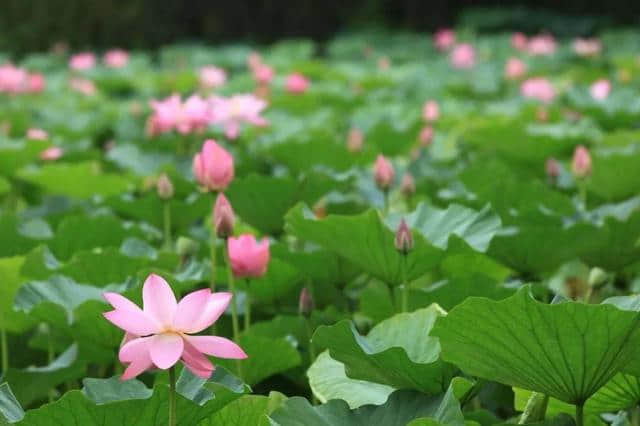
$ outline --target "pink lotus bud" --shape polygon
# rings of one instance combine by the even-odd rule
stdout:
[[[50,147],[41,152],[40,155],[41,160],[46,161],[54,161],[58,159],[62,156],[64,152],[62,148],[58,147]]]
[[[48,140],[49,138],[47,132],[39,128],[29,128],[26,135],[26,138],[30,140]]]
[[[547,159],[545,166],[545,170],[548,177],[551,181],[555,181],[559,175],[560,173],[560,167],[556,159],[552,157],[551,157]]]
[[[104,56],[103,60],[106,66],[112,68],[121,68],[127,65],[129,58],[129,53],[121,49],[113,49],[106,52]]]
[[[227,238],[233,234],[234,222],[235,221],[233,209],[230,203],[224,194],[220,193],[217,197],[214,207],[213,216],[213,222],[217,236],[221,238]]]
[[[396,232],[395,237],[394,243],[396,249],[404,255],[408,254],[412,249],[414,244],[412,234],[410,229],[403,218]]]
[[[389,160],[382,155],[380,153],[377,157],[374,168],[374,177],[376,184],[379,188],[383,190],[387,190],[392,183],[395,176],[395,172],[393,167]]]
[[[262,85],[266,85],[270,83],[274,76],[274,70],[269,66],[265,64],[259,64],[257,67],[253,68],[253,74],[254,78],[258,83]]]
[[[364,136],[361,130],[357,128],[351,128],[348,134],[347,147],[350,152],[357,152],[361,151],[363,146],[364,140]]]
[[[594,38],[588,39],[578,38],[573,41],[573,48],[575,53],[580,56],[594,56],[600,53],[602,49],[602,46],[599,40]]]
[[[421,130],[419,134],[419,141],[421,146],[425,147],[430,145],[433,140],[434,132],[434,130],[432,126],[426,126],[421,129]]]
[[[508,79],[513,80],[517,79],[521,77],[525,74],[526,70],[526,64],[518,58],[510,58],[507,62],[505,66],[505,77]]]
[[[290,93],[296,94],[300,94],[306,92],[310,84],[309,80],[303,75],[299,73],[291,73],[286,79],[285,86],[286,90]]]
[[[578,145],[575,150],[572,161],[571,169],[575,177],[580,178],[584,178],[591,174],[592,168],[592,162],[591,157],[587,148],[582,145]]]
[[[475,51],[474,47],[470,44],[466,43],[462,43],[455,46],[451,53],[450,58],[451,63],[453,67],[460,69],[467,69],[472,68],[475,64]]]
[[[267,238],[263,238],[259,244],[253,235],[249,234],[244,234],[237,238],[229,237],[227,241],[228,254],[234,276],[238,278],[258,278],[263,276],[266,272],[270,257],[269,246],[269,242]]]
[[[42,92],[45,88],[46,82],[45,84],[45,79],[43,75],[39,73],[33,73],[29,75],[28,91],[32,93],[37,93]]]
[[[428,122],[432,122],[436,121],[439,117],[439,106],[437,102],[433,100],[429,100],[424,104],[422,112],[422,116],[424,120]]]
[[[446,50],[450,48],[454,44],[456,40],[456,36],[454,31],[448,28],[444,28],[446,29],[441,29],[437,31],[434,35],[434,44],[437,49],[442,50]]]
[[[200,184],[207,190],[211,190],[220,191],[226,189],[234,176],[234,168],[233,157],[224,149],[217,144],[213,139],[205,140],[202,150],[195,155],[193,162],[193,171],[196,178]]]
[[[407,197],[409,197],[414,194],[416,190],[416,186],[415,181],[413,177],[410,173],[406,173],[403,177],[401,185],[401,190],[403,194]]]
[[[511,46],[520,51],[526,50],[527,46],[527,39],[526,35],[521,32],[517,32],[512,35],[511,40]]]
[[[72,70],[79,71],[89,70],[95,66],[95,57],[93,53],[89,52],[82,52],[84,53],[79,53],[72,56],[69,61],[69,66]]]
[[[94,84],[91,80],[82,78],[72,78],[70,81],[70,85],[71,89],[87,96],[91,96],[95,94],[96,88]]]
[[[156,183],[157,191],[158,196],[163,200],[167,200],[173,197],[174,193],[174,188],[172,183],[167,175],[163,173],[158,179]]]
[[[206,66],[199,69],[199,81],[201,86],[208,89],[221,87],[225,84],[227,77],[226,73],[223,69],[213,66]]]
[[[611,84],[609,80],[605,79],[599,79],[591,85],[590,89],[590,93],[592,97],[596,100],[601,101],[605,99],[609,96],[611,89]]]
[[[391,61],[390,58],[386,56],[383,56],[378,59],[377,64],[378,69],[384,71],[390,69],[391,65]]]
[[[299,313],[306,317],[310,316],[314,308],[314,303],[313,298],[310,292],[306,286],[300,291],[299,302]]]

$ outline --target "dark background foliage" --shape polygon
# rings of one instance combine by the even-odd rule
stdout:
[[[86,47],[101,48],[116,46],[128,48],[146,48],[184,40],[203,40],[211,42],[238,40],[266,42],[285,37],[309,37],[319,40],[329,38],[337,32],[373,25],[411,30],[431,30],[459,22],[482,30],[521,29],[532,31],[547,29],[561,35],[587,34],[610,24],[638,24],[640,14],[640,2],[632,0],[610,0],[606,2],[541,0],[516,3],[496,0],[237,0],[192,0],[186,1],[164,0],[0,0],[0,49],[15,53],[46,50],[57,41],[66,41],[75,49]]]

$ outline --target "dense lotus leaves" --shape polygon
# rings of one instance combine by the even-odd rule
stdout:
[[[0,247],[0,255],[6,257],[24,254],[39,244],[42,241],[23,234],[23,228],[24,220],[12,215],[2,215],[0,218],[0,236],[3,241],[11,241],[13,244],[5,244]]]
[[[16,312],[13,308],[13,300],[23,283],[20,271],[26,258],[19,256],[15,257],[6,257],[0,258],[0,327],[13,332],[20,332],[32,325],[34,321],[22,312]]]
[[[37,159],[41,152],[51,145],[46,141],[30,141],[26,140],[18,141],[5,140],[0,138],[0,174],[8,176],[12,176],[15,171]]]
[[[215,426],[220,425],[249,426],[270,426],[268,417],[273,411],[280,407],[287,398],[283,394],[271,391],[268,396],[256,395],[246,395],[232,402],[208,418],[199,423],[199,426]]]
[[[350,321],[342,321],[332,326],[320,326],[313,335],[313,342],[328,348],[331,358],[344,363],[347,377],[388,385],[398,389],[413,389],[433,394],[444,392],[455,370],[453,366],[440,360],[440,345],[437,339],[429,335],[435,320],[444,314],[439,306],[433,305],[415,312],[398,314],[380,323],[365,337],[361,336]]]
[[[588,305],[576,302],[567,302],[548,306],[531,298],[529,287],[525,287],[512,297],[498,302],[482,298],[470,298],[456,307],[446,316],[439,319],[432,332],[433,336],[439,337],[444,360],[455,364],[467,373],[510,385],[541,392],[569,403],[581,404],[630,363],[637,362],[635,349],[640,341],[640,316],[634,312],[623,311],[609,305]]]
[[[598,196],[609,201],[621,201],[627,198],[637,195],[638,189],[636,183],[640,178],[640,173],[638,170],[637,165],[640,160],[640,143],[623,148],[602,148],[595,151],[593,156],[594,166],[593,173],[588,183],[589,190]]]

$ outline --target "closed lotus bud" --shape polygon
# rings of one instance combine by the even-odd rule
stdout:
[[[395,239],[395,246],[398,251],[405,255],[412,250],[414,244],[412,234],[406,222],[403,218],[396,232]]]
[[[595,267],[590,270],[588,281],[589,287],[599,287],[603,285],[607,282],[608,278],[608,274],[602,269],[597,267]]]
[[[180,236],[176,243],[176,249],[178,254],[183,257],[192,255],[198,252],[199,246],[198,242],[186,237]]]
[[[431,144],[434,134],[434,130],[432,126],[426,126],[421,129],[421,130],[419,134],[419,139],[420,145],[425,147]]]
[[[259,243],[252,234],[245,234],[236,238],[232,237],[228,238],[227,249],[233,273],[236,278],[261,278],[267,271],[268,264],[270,259],[269,242],[267,238],[263,238]]]
[[[389,160],[381,154],[377,156],[376,162],[374,168],[374,177],[376,184],[379,188],[383,190],[387,190],[390,186],[395,176],[395,172],[393,167]]]
[[[362,150],[364,140],[364,136],[361,130],[357,128],[351,128],[348,134],[347,147],[350,152],[358,152]]]
[[[167,175],[163,173],[158,179],[156,183],[157,191],[159,197],[164,200],[167,200],[173,197],[174,193],[174,188],[172,183]]]
[[[194,156],[193,163],[193,171],[197,180],[205,189],[219,191],[226,189],[234,176],[234,166],[233,157],[213,140],[206,140],[201,151]]]
[[[551,157],[547,159],[545,166],[545,170],[547,175],[550,180],[555,181],[559,175],[560,173],[560,168],[558,163],[556,159],[552,157]]]
[[[413,177],[410,173],[406,173],[403,177],[401,185],[401,190],[403,194],[407,197],[409,197],[415,193],[416,189],[415,181]]]
[[[439,106],[437,102],[433,100],[428,100],[423,106],[422,115],[423,119],[427,122],[433,122],[438,119],[440,114],[439,110]]]
[[[233,234],[234,220],[234,213],[231,205],[224,194],[220,193],[217,197],[214,207],[213,216],[215,231],[218,237],[222,238],[226,238]]]
[[[591,174],[592,168],[592,161],[589,152],[585,146],[579,145],[575,149],[572,161],[571,169],[575,177],[580,178],[584,178]]]
[[[299,313],[305,317],[309,317],[313,311],[314,305],[313,297],[307,287],[305,287],[300,291],[299,302]]]

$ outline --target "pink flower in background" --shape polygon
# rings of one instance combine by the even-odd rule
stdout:
[[[553,36],[549,34],[539,34],[529,39],[527,46],[527,52],[531,55],[551,55],[555,52],[556,48],[556,42]]]
[[[163,133],[168,132],[174,129],[177,122],[177,117],[181,114],[182,104],[181,99],[179,95],[175,94],[163,100],[150,100],[150,106],[154,112],[149,119],[147,131],[151,136]]]
[[[257,126],[267,126],[268,122],[261,114],[268,104],[265,101],[251,94],[238,94],[227,98],[215,96],[209,98],[211,109],[211,122],[220,125],[224,127],[226,136],[230,139],[235,139],[238,135],[240,130],[240,126],[245,123]]]
[[[592,168],[592,162],[590,154],[587,148],[582,145],[578,145],[575,149],[572,160],[571,169],[575,177],[579,178],[583,178],[591,174]]]
[[[204,130],[210,121],[211,115],[210,103],[197,95],[191,95],[177,111],[176,124],[176,129],[179,133],[186,134],[191,132]]]
[[[270,257],[269,242],[266,237],[259,242],[257,242],[254,236],[250,234],[244,234],[237,238],[231,237],[228,240],[228,253],[233,273],[236,278],[261,278],[266,272]]]
[[[211,362],[205,355],[230,359],[244,359],[248,356],[239,346],[230,340],[217,336],[193,335],[206,329],[216,322],[226,309],[232,297],[231,293],[221,292],[213,293],[208,288],[189,293],[178,302],[171,288],[163,278],[152,273],[145,281],[143,287],[143,310],[120,294],[108,292],[103,295],[115,310],[103,313],[106,319],[126,332],[125,338],[126,342],[119,350],[119,360],[128,365],[120,380],[128,380],[154,367],[165,370],[170,368],[180,361],[193,373],[199,377],[209,379],[215,368]]]
[[[227,77],[226,72],[221,68],[214,66],[206,66],[199,69],[199,81],[201,86],[209,89],[221,87],[225,84]]]
[[[69,67],[73,70],[78,71],[82,71],[92,69],[95,65],[96,60],[94,54],[90,52],[83,52],[71,56],[69,63]]]
[[[374,179],[379,189],[386,190],[390,187],[393,182],[395,176],[395,172],[393,166],[390,161],[381,154],[379,154],[376,159],[374,167]]]
[[[512,57],[507,62],[505,66],[505,74],[506,78],[512,80],[517,79],[521,77],[525,74],[526,70],[526,64],[518,58]]]
[[[593,98],[600,101],[605,99],[609,96],[611,89],[611,84],[609,80],[605,79],[599,79],[590,86],[590,93]]]
[[[423,119],[428,122],[432,122],[436,121],[439,117],[439,106],[437,102],[433,100],[429,100],[423,105],[422,114]]]
[[[221,238],[227,238],[233,234],[233,231],[235,219],[233,209],[230,203],[223,193],[219,193],[214,204],[213,217],[213,222],[216,235]]]
[[[268,85],[272,80],[274,76],[274,72],[273,68],[265,64],[260,63],[252,69],[254,78],[259,85]]]
[[[247,57],[247,65],[249,69],[253,70],[262,64],[262,59],[259,53],[255,52],[251,52]]]
[[[193,163],[193,171],[196,178],[202,187],[208,190],[221,191],[227,187],[234,177],[234,164],[233,157],[223,148],[217,144],[215,140],[210,139],[205,141],[201,151],[194,156]]]
[[[301,74],[296,72],[291,74],[286,78],[285,87],[288,92],[295,94],[300,94],[306,92],[310,84],[309,80],[305,76]]]
[[[466,43],[462,43],[456,45],[453,49],[450,55],[450,59],[451,63],[455,68],[462,69],[467,69],[472,68],[475,64],[475,58],[476,56],[474,47],[470,44]]]
[[[423,127],[420,132],[418,138],[421,146],[426,146],[430,145],[433,139],[434,134],[434,130],[433,127],[428,125],[428,126]]]
[[[548,103],[552,101],[556,95],[555,90],[548,79],[541,77],[536,77],[525,80],[522,84],[520,88],[521,93],[523,97],[537,99],[546,103]]]
[[[114,68],[121,68],[127,65],[129,58],[129,53],[123,50],[119,49],[113,49],[106,52],[103,58],[103,61],[107,67]]]
[[[48,140],[49,138],[48,133],[45,131],[39,128],[29,128],[26,134],[26,138],[30,140]]]
[[[575,53],[580,56],[594,56],[600,53],[602,49],[601,43],[598,39],[592,38],[588,39],[578,38],[574,40],[572,45]]]
[[[16,67],[9,63],[0,66],[0,92],[15,93],[20,93],[25,91],[25,87],[28,79],[28,74],[26,70]]]
[[[46,149],[40,153],[40,159],[44,161],[54,161],[60,158],[64,153],[63,149],[59,147],[51,147]]]
[[[391,65],[391,61],[389,57],[387,56],[383,56],[378,59],[377,64],[378,69],[384,71],[390,69]]]
[[[525,34],[521,32],[517,32],[512,35],[511,39],[511,43],[512,47],[516,49],[516,50],[523,51],[527,49],[528,40]]]
[[[96,92],[96,87],[93,81],[84,78],[74,77],[69,82],[71,89],[87,96],[93,96]]]
[[[455,44],[456,40],[455,32],[452,29],[447,28],[441,29],[437,31],[434,35],[434,44],[437,49],[442,50],[446,50]]]
[[[364,135],[362,131],[355,127],[350,129],[348,134],[347,141],[347,147],[350,152],[357,152],[361,151],[364,143]]]
[[[32,93],[37,93],[42,92],[45,88],[46,83],[43,74],[39,73],[33,73],[29,75],[28,91]]]
[[[549,157],[546,162],[545,165],[545,169],[547,176],[552,180],[556,180],[560,173],[560,168],[559,164],[555,158],[551,157]]]

